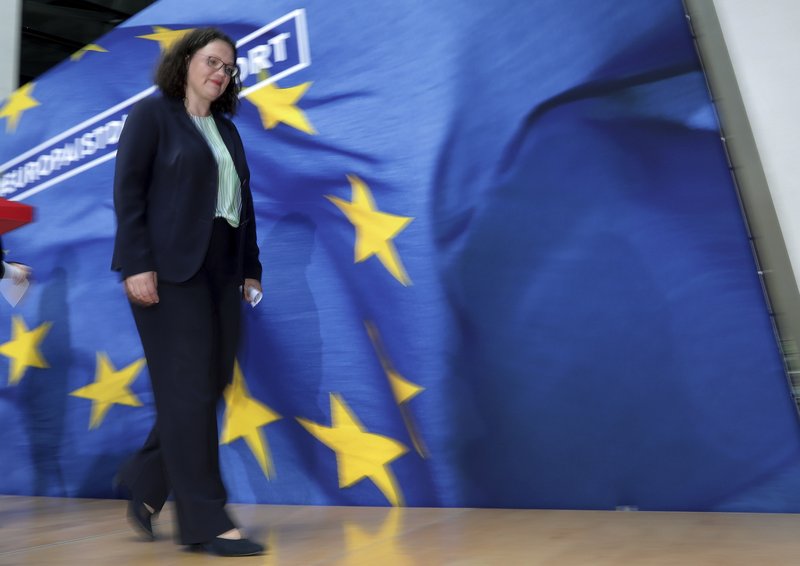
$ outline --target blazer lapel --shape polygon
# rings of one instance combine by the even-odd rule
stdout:
[[[231,156],[241,184],[247,183],[247,177],[246,170],[243,166],[243,156],[240,155],[239,146],[236,142],[229,124],[219,115],[215,113],[213,116],[218,131]],[[213,153],[207,142],[201,133],[192,121],[186,111],[182,101],[175,99],[166,99],[170,102],[172,110],[182,128],[189,131],[193,137],[195,137],[209,153],[213,160]]]

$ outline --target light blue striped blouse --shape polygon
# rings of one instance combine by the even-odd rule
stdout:
[[[188,114],[193,122],[205,138],[213,153],[218,165],[218,194],[216,206],[215,217],[224,217],[232,227],[238,227],[240,222],[241,198],[240,181],[231,156],[218,131],[213,116],[203,117]]]

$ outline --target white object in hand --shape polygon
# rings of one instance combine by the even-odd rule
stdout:
[[[5,272],[0,285],[0,293],[8,302],[12,307],[16,306],[28,290],[29,282],[24,276],[24,271],[15,265],[3,262]]]
[[[249,287],[247,290],[247,299],[250,305],[254,307],[260,302],[263,296],[262,292],[257,290],[255,287]]]

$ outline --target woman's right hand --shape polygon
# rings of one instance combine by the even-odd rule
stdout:
[[[130,301],[144,307],[152,306],[160,301],[157,292],[157,275],[155,271],[139,273],[128,277],[124,280],[124,285],[126,293]]]

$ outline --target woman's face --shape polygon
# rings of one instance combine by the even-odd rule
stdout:
[[[222,95],[231,79],[225,71],[226,66],[232,67],[236,65],[232,49],[229,44],[221,40],[214,40],[201,48],[191,56],[188,67],[187,76],[186,94],[187,98],[195,97],[212,102]]]

